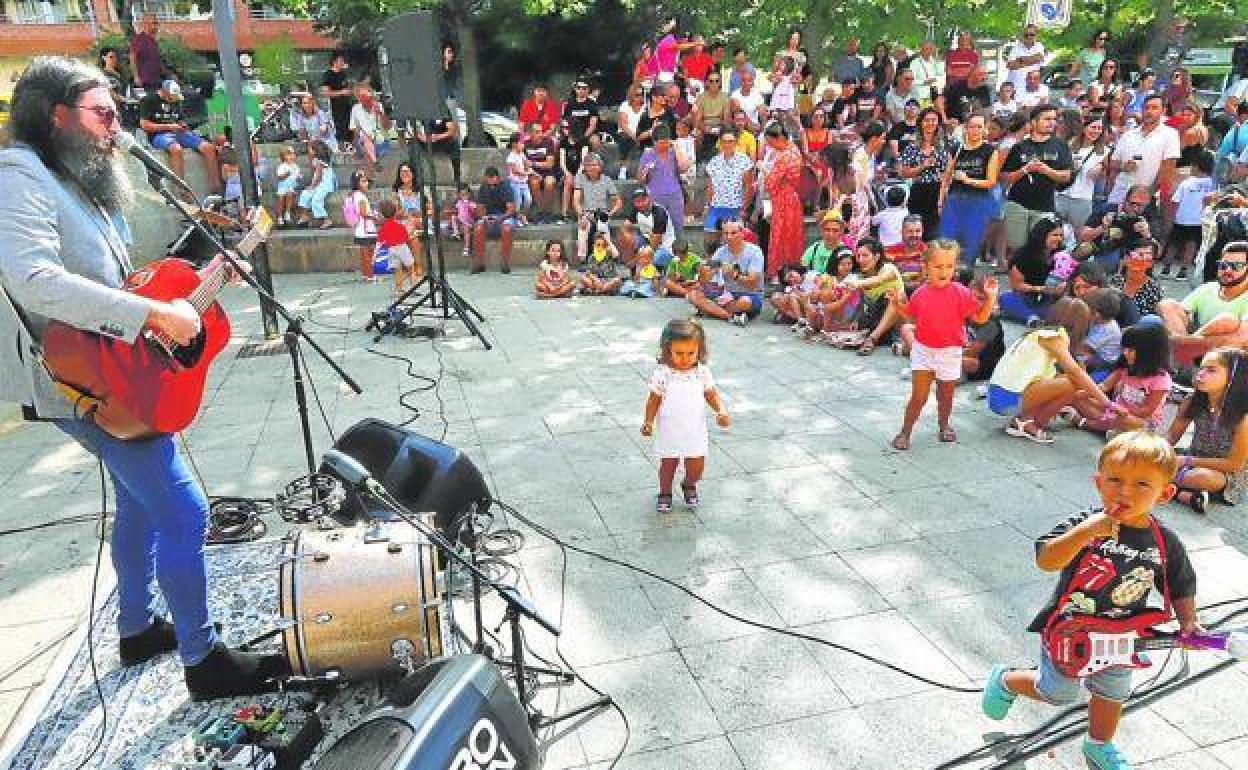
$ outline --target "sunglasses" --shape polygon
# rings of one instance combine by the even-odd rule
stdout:
[[[75,109],[92,111],[105,125],[112,125],[119,117],[119,112],[115,109],[110,107],[95,105],[97,106],[75,106]]]
[[[1222,260],[1217,263],[1218,270],[1236,271],[1240,270],[1248,266],[1248,262],[1242,261],[1234,261]]]

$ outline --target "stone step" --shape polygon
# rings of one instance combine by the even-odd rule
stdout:
[[[271,272],[278,273],[351,272],[358,269],[358,247],[353,243],[351,230],[347,228],[333,228],[326,230],[286,230],[275,232],[269,241],[268,252]],[[559,225],[531,225],[515,230],[512,264],[516,266],[535,266],[541,261],[545,243],[551,239],[561,240],[570,251],[575,245],[576,231],[573,224]],[[448,270],[468,269],[470,259],[462,253],[463,242],[448,236],[443,238],[442,247]],[[702,222],[685,225],[684,237],[694,251],[702,252]],[[497,240],[487,239],[486,252],[488,263],[496,265],[499,245]],[[818,237],[818,229],[812,217],[807,217],[804,226],[807,243]]]

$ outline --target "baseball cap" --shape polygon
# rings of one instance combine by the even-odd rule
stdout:
[[[649,195],[648,189],[644,186],[639,186],[633,190],[632,197],[633,200],[637,200],[643,197],[648,197]]]
[[[178,97],[182,97],[182,91],[178,82],[174,79],[171,78],[166,80],[162,84],[161,89],[172,96]]]

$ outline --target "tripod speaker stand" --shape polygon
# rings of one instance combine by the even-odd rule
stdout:
[[[424,212],[420,237],[422,241],[426,268],[424,277],[381,312],[374,314],[364,329],[377,331],[374,341],[378,341],[387,334],[397,332],[417,310],[427,305],[445,322],[453,318],[462,322],[488,351],[493,348],[476,323],[485,321],[484,316],[451,286],[447,277],[441,228],[434,220],[441,209],[441,202],[437,194],[437,175],[427,131],[416,121],[418,130],[412,131],[413,120],[407,118],[404,122],[409,164],[413,171],[415,185],[429,205],[431,212]],[[420,137],[424,137],[424,147],[420,143]],[[425,175],[426,163],[429,173]]]

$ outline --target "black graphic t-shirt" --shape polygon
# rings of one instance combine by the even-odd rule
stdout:
[[[1013,145],[1001,169],[1007,172],[1018,171],[1033,159],[1038,158],[1056,171],[1070,170],[1072,166],[1072,157],[1068,144],[1052,137],[1043,142],[1036,142],[1030,138],[1026,138]],[[1048,176],[1040,173],[1028,173],[1023,175],[1009,188],[1008,199],[1031,211],[1051,212],[1055,210],[1056,182]]]
[[[164,100],[158,91],[153,91],[145,96],[140,104],[140,118],[159,124],[175,124],[183,122],[181,102],[177,100],[169,101]]]
[[[563,114],[563,118],[568,121],[571,133],[578,138],[587,138],[587,133],[590,122],[593,118],[599,117],[599,108],[595,100],[588,98],[583,101],[573,99],[565,103]]]
[[[987,170],[990,159],[995,151],[995,146],[985,142],[973,149],[964,148],[955,153],[956,159],[954,166],[955,171],[962,171],[971,179],[981,181],[987,179]],[[974,194],[991,195],[991,190],[971,186],[955,180],[951,185],[952,189],[963,193]]]
[[[1061,572],[1053,594],[1028,627],[1028,631],[1041,632],[1064,594],[1071,594],[1063,610],[1115,620],[1136,616],[1147,610],[1161,608],[1163,587],[1161,554],[1152,527],[1138,528],[1120,527],[1119,539],[1095,540],[1079,552]],[[1195,596],[1197,580],[1185,548],[1177,535],[1163,524],[1159,528],[1165,543],[1165,573],[1172,601]],[[1096,507],[1073,515],[1036,541],[1036,551],[1102,510]],[[1150,603],[1154,588],[1158,598]]]

